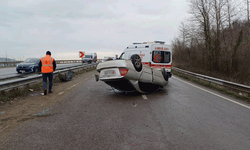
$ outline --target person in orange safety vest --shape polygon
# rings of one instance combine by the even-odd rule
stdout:
[[[55,59],[51,57],[51,53],[52,52],[48,51],[46,52],[46,56],[41,58],[39,64],[40,69],[42,74],[43,81],[44,95],[47,95],[47,78],[49,78],[49,93],[52,93],[52,89],[53,81],[52,83],[53,77],[53,72],[54,72],[56,68],[56,64]]]

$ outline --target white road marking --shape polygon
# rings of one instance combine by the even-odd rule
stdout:
[[[60,95],[64,93],[65,92],[61,92],[56,95]]]
[[[182,80],[175,77],[173,77],[173,78],[185,83],[197,88],[204,91],[216,96],[217,96],[231,102],[244,107],[250,109],[250,107],[241,103],[235,101],[228,98],[224,97],[220,95],[207,90],[192,84]]]
[[[77,85],[73,85],[68,88],[64,90],[68,90],[76,86]]]
[[[143,99],[148,99],[146,95],[142,95]]]

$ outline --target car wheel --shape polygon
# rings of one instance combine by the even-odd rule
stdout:
[[[165,72],[165,68],[162,68],[162,74],[166,82],[167,80],[168,82],[169,77],[166,71]]]
[[[16,72],[19,74],[21,74],[21,72],[19,71]]]
[[[136,71],[140,72],[142,69],[142,64],[140,56],[137,54],[135,54],[131,56],[131,60],[134,67]]]

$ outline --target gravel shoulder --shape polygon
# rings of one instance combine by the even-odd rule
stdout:
[[[94,78],[94,74],[98,73],[94,70],[88,72],[86,72],[73,77],[71,81],[67,82],[64,82],[54,83],[52,89],[53,93],[51,93],[45,96],[40,93],[44,93],[43,92],[42,90],[34,91],[30,92],[27,96],[18,97],[13,100],[8,102],[0,107],[0,144],[2,139],[13,131],[13,129],[20,125],[38,117],[36,114],[43,113],[43,111],[47,109],[45,108],[50,108],[58,104],[60,104],[61,100],[68,95],[71,91],[75,89],[86,81],[90,79]]]

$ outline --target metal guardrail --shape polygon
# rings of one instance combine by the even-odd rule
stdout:
[[[23,61],[9,61],[7,62],[0,62],[0,67],[14,67],[18,64],[22,62]],[[56,63],[58,64],[62,64],[77,63],[82,63],[82,59],[78,59],[80,60],[56,60]],[[99,62],[103,59],[97,59],[97,62]]]
[[[174,67],[172,69],[175,71],[191,76],[199,79],[205,80],[209,82],[223,86],[231,89],[236,90],[240,92],[243,92],[248,94],[249,97],[250,95],[250,86],[248,86],[241,84],[231,82],[220,79],[207,76],[199,74],[184,70]]]
[[[56,64],[62,64],[75,63],[82,63],[82,60],[56,60]]]
[[[13,80],[17,78],[22,78],[22,75],[24,74],[21,74],[17,76],[15,75],[16,76],[11,76],[3,78],[0,77],[0,84],[1,86],[1,82],[2,82],[6,80]],[[72,66],[71,67],[57,68],[56,67],[56,71],[67,69],[68,68],[69,70]],[[73,67],[82,66],[82,63],[81,65],[79,64],[80,65],[76,65]],[[29,74],[30,74],[30,73],[29,72]],[[26,75],[27,75],[27,74],[26,73]]]
[[[10,61],[6,62],[0,62],[0,67],[13,67],[22,62],[23,61]]]
[[[240,84],[227,81],[220,79],[207,76],[180,69],[175,67],[171,68],[175,71],[191,76],[196,78],[204,80],[209,82],[223,86],[237,91],[247,93],[249,97],[250,95],[250,86],[248,86]],[[36,80],[41,78],[42,77],[41,73],[40,75],[30,76],[26,78],[20,79],[16,79],[9,81],[1,82],[0,85],[0,91],[2,91],[10,89],[21,86],[30,84],[34,82],[38,82]],[[72,70],[85,69],[91,67],[95,67],[98,65],[96,64],[85,64],[87,65],[83,65],[71,67],[70,68],[68,67],[64,69],[55,71],[54,74],[57,75],[59,71],[61,73],[68,71],[68,70]],[[72,60],[67,60],[68,62]],[[74,59],[73,61],[75,61]]]
[[[22,86],[28,85],[35,82],[38,82],[38,78],[40,82],[41,81],[42,75],[43,74],[37,74],[39,75],[30,76],[26,78],[18,79],[11,80],[2,82],[0,84],[0,91],[3,91],[8,90]],[[55,76],[54,77],[58,75],[58,73],[63,73],[68,71],[71,70],[73,71],[78,70],[86,69],[91,67],[95,67],[98,65],[96,64],[84,64],[86,65],[74,66],[69,68],[68,66],[67,68],[55,71],[54,74]]]

